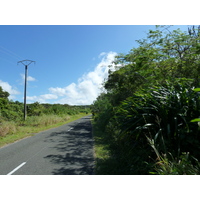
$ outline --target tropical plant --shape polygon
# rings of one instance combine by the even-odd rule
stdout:
[[[133,96],[124,101],[119,108],[116,114],[115,119],[121,131],[119,134],[119,138],[127,137],[128,134],[129,140],[133,141],[146,140],[146,136],[154,139],[157,144],[157,148],[164,153],[170,151],[175,156],[179,156],[181,152],[191,152],[191,154],[200,158],[199,150],[200,142],[199,128],[196,124],[190,123],[191,119],[200,114],[199,94],[195,93],[188,85],[178,84],[175,86],[168,84],[169,85],[158,87],[154,87],[148,92],[140,93]],[[164,139],[165,143],[162,143]]]
[[[156,148],[154,139],[151,139],[147,137],[147,139],[150,145],[153,149],[157,157],[156,161],[154,165],[154,171],[150,172],[150,174],[169,175],[196,175],[200,174],[200,165],[197,159],[192,156],[191,157],[189,152],[182,152],[182,154],[178,157],[174,158],[170,152],[168,152],[168,155],[170,155],[170,159],[166,154],[162,154],[162,155],[158,152],[157,148]]]

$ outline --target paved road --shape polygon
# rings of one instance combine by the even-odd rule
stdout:
[[[0,149],[0,174],[3,175],[93,175],[94,163],[93,143],[91,123],[90,120],[91,116],[87,116],[75,121],[59,127],[38,133],[33,136],[19,141],[1,148]]]

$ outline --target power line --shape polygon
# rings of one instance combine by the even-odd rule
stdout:
[[[10,50],[2,46],[0,46],[0,51],[3,53],[7,54],[7,55],[12,57],[13,58],[17,59],[21,59],[23,58]]]

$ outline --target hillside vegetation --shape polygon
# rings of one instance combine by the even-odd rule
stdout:
[[[96,163],[96,174],[188,174],[200,174],[200,130],[198,125],[200,113],[200,96],[199,92],[200,82],[200,27],[193,26],[189,27],[187,33],[180,30],[173,30],[168,26],[156,26],[155,30],[150,30],[145,38],[137,41],[139,47],[131,49],[128,54],[119,54],[114,60],[115,71],[110,70],[108,79],[104,83],[105,92],[99,96],[92,106],[94,130],[97,156]]]

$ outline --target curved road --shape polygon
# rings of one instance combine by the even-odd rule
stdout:
[[[33,136],[19,141],[1,148],[0,149],[0,174],[3,175],[92,175],[94,170],[94,161],[93,142],[91,122],[91,116],[87,116],[62,126],[38,133]]]

